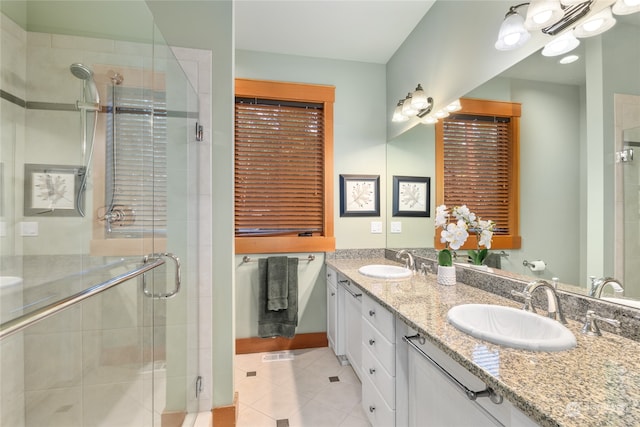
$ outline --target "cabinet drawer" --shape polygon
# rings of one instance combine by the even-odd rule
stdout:
[[[373,427],[391,427],[395,426],[395,411],[387,406],[384,400],[368,378],[364,377],[362,384],[362,407],[367,416],[369,421]]]
[[[393,342],[395,341],[395,319],[392,313],[381,305],[368,295],[364,294],[363,296],[362,311],[362,316],[366,319],[385,336],[388,341]]]
[[[362,319],[362,345],[371,351],[374,356],[391,375],[391,376],[395,376],[395,343],[390,341],[378,330],[365,318]]]
[[[382,365],[374,356],[368,348],[363,345],[362,354],[362,370],[363,376],[368,377],[374,385],[387,404],[391,409],[395,409],[395,377],[385,369]]]

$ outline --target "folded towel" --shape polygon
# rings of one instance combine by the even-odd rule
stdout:
[[[267,308],[272,311],[285,310],[288,306],[288,260],[286,256],[268,257],[267,260]]]
[[[298,258],[289,258],[287,261],[287,308],[282,310],[273,311],[268,308],[267,293],[268,264],[267,259],[259,259],[258,266],[258,335],[263,338],[282,336],[288,338],[292,338],[295,334],[296,327],[298,323]]]

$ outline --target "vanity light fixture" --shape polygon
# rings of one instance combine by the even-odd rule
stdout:
[[[406,117],[410,117],[414,116],[418,113],[417,109],[413,107],[412,102],[412,94],[410,93],[409,92],[404,100],[402,107],[402,114],[406,116]]]
[[[495,44],[495,48],[499,50],[513,50],[525,44],[530,39],[531,35],[525,27],[525,19],[518,13],[517,9],[524,6],[528,5],[528,3],[522,3],[515,6],[511,6],[506,14],[499,31],[498,39]]]
[[[601,34],[615,25],[616,20],[612,15],[610,7],[606,7],[597,13],[587,19],[576,27],[574,31],[575,36],[582,38],[589,37]]]
[[[443,110],[439,110],[434,113],[434,117],[438,119],[442,119],[448,117],[450,113],[445,109],[441,109]]]
[[[532,0],[529,5],[527,12],[525,23],[525,27],[529,30],[537,30],[548,26],[560,20],[565,15],[559,0]]]
[[[405,98],[398,101],[392,116],[392,122],[405,122],[414,117],[423,118],[430,113],[433,107],[433,98],[427,96],[422,87],[419,83],[414,92],[409,92]]]
[[[457,100],[449,104],[445,107],[445,110],[449,112],[454,112],[458,111],[462,109],[461,103],[459,99],[457,99]]]
[[[564,65],[572,63],[578,60],[580,56],[576,55],[568,55],[562,58],[558,61],[559,63]]]
[[[418,84],[415,90],[411,95],[411,103],[412,107],[418,111],[425,109],[429,106],[429,99],[422,88],[421,84]]]
[[[619,15],[624,15],[631,14],[636,12],[640,12],[640,0],[617,0],[615,4],[611,7],[614,14]]]
[[[574,35],[572,30],[571,30],[555,38],[545,46],[541,52],[543,56],[549,57],[562,55],[569,52],[579,46],[580,42]]]
[[[438,122],[438,119],[433,115],[429,114],[421,119],[421,123],[426,124],[434,124]]]
[[[399,100],[396,107],[395,107],[392,119],[393,122],[405,122],[409,120],[409,117],[404,115],[402,112],[402,108],[403,106],[404,100]]]

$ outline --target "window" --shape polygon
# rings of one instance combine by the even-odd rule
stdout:
[[[462,110],[439,122],[436,126],[436,202],[451,207],[465,204],[482,219],[496,221],[496,228],[491,248],[502,249],[513,249],[520,248],[521,240],[519,233],[519,132],[520,104],[514,103],[468,99],[461,99]],[[476,236],[471,234],[463,249],[475,249],[477,245]],[[438,235],[436,237],[435,248],[443,247]]]
[[[164,81],[158,76],[156,83],[158,89],[147,88],[141,70],[127,69],[127,84],[114,86],[109,85],[104,98],[108,100],[105,114],[99,114],[93,161],[94,171],[93,199],[94,225],[90,251],[92,255],[138,255],[164,251],[166,246],[167,216],[168,139],[167,135],[168,119]]]
[[[236,253],[260,253],[318,251],[331,251],[335,249],[335,239],[333,235],[333,113],[334,87],[327,86],[240,79],[236,79],[235,126],[235,219]]]

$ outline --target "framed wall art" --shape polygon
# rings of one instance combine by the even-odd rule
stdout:
[[[430,177],[397,176],[393,176],[393,191],[392,216],[423,217],[430,217]]]
[[[32,164],[25,164],[24,216],[81,216],[76,208],[79,189],[81,183],[83,167],[79,166]]]
[[[359,216],[380,216],[380,204],[379,183],[380,179],[379,175],[340,175],[340,217]]]

